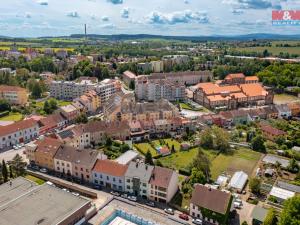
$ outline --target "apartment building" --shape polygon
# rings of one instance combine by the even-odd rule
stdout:
[[[92,114],[94,113],[100,108],[101,104],[101,100],[99,95],[93,90],[89,90],[91,91],[88,91],[83,95],[78,98],[77,98],[72,102],[76,105],[82,105],[85,111]]]
[[[190,202],[190,215],[194,217],[199,218],[212,224],[219,224],[223,225],[227,224],[230,209],[232,200],[232,197],[230,193],[225,192],[205,186],[201,184],[194,184],[194,188]]]
[[[24,105],[27,103],[28,99],[28,93],[26,89],[16,86],[14,86],[0,85],[0,99],[3,99],[7,100],[10,104],[15,105]]]
[[[97,161],[92,171],[92,180],[94,184],[99,185],[106,188],[111,189],[122,192],[126,191],[125,190],[125,174],[127,170],[128,165],[123,165],[113,161],[109,160],[97,160]]]
[[[137,78],[136,74],[132,73],[134,72],[129,71],[125,71],[122,76],[123,82],[129,87],[132,82],[135,82],[136,76]]]
[[[68,121],[67,118],[62,115],[62,113],[58,112],[57,112],[39,120],[38,123],[40,127],[39,132],[39,134],[46,134],[46,133],[54,131],[56,129],[60,130],[66,126]]]
[[[79,104],[72,105],[74,104],[68,104],[70,105],[61,106],[59,109],[62,115],[66,118],[67,118],[68,121],[74,121],[80,114],[83,108],[83,105],[81,108]]]
[[[39,133],[39,126],[38,124],[35,120],[31,119],[27,119],[29,120],[25,120],[19,121],[9,125],[1,127],[0,132],[0,149],[4,149],[20,143],[26,143],[32,140],[37,137],[38,137]]]
[[[175,106],[165,99],[161,99],[157,101],[153,102],[135,102],[135,98],[133,96],[129,95],[116,94],[104,105],[103,110],[106,120],[111,121],[127,121],[129,122],[133,120],[138,120],[142,121],[146,120],[169,119],[179,116],[179,110]]]
[[[125,192],[147,199],[148,195],[148,191],[150,187],[150,186],[149,182],[152,175],[152,172],[154,168],[153,166],[138,162],[131,162],[128,166],[128,168],[125,174]]]
[[[82,79],[84,80],[79,80],[79,82],[71,81],[52,81],[50,85],[50,96],[55,98],[60,99],[72,100],[78,98],[83,95],[87,92],[93,90],[98,94],[101,100],[100,102],[104,102],[108,100],[111,95],[112,95],[121,89],[121,86],[119,81],[110,79],[106,79],[102,81],[99,83],[95,83],[93,80],[89,79]]]
[[[235,109],[242,106],[253,105],[263,105],[272,104],[274,95],[273,95],[272,91],[267,91],[261,84],[257,83],[238,84],[230,85],[222,85],[215,83],[209,82],[211,83],[200,83],[194,87],[193,99],[198,103],[208,108],[213,109]]]
[[[54,157],[57,151],[62,147],[63,143],[60,141],[56,139],[45,137],[35,142],[34,144],[36,147],[33,152],[34,156],[34,160],[32,161],[31,162],[43,168],[45,168],[49,170],[55,170],[54,165]]]
[[[166,203],[170,202],[178,190],[178,174],[173,170],[166,168],[155,166],[152,172],[152,173],[149,184],[149,191],[148,195],[150,200]]]

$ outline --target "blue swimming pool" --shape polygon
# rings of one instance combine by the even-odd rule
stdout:
[[[139,225],[159,225],[153,222],[148,221],[142,218],[137,216],[118,209],[119,210],[115,210],[113,214],[103,222],[99,225],[109,225],[115,218],[120,217],[126,220],[136,224]]]

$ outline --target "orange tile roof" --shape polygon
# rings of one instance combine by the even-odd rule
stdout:
[[[256,76],[248,76],[244,79],[247,81],[257,81],[260,79]]]
[[[235,92],[241,92],[241,90],[238,85],[232,85],[220,86],[213,83],[201,83],[197,85],[198,88],[202,88],[204,92],[208,95],[213,94],[219,94],[223,92],[230,92],[228,93]]]
[[[225,79],[230,79],[239,78],[243,78],[246,76],[242,73],[237,73],[233,74],[228,74]]]
[[[257,83],[252,83],[254,84],[241,84],[240,86],[242,90],[248,97],[261,96],[265,96],[269,93],[262,87],[263,86]]]
[[[54,157],[54,156],[58,150],[62,145],[62,142],[57,139],[45,137],[43,140],[39,140],[34,143],[37,144],[37,148],[36,151],[38,152],[42,152],[48,154],[49,154]]]
[[[27,89],[16,86],[0,85],[0,92],[6,92],[21,91],[27,91],[25,90]]]
[[[27,119],[29,120],[24,120],[16,122],[12,124],[2,127],[1,126],[0,132],[0,136],[3,136],[14,133],[15,132],[26,129],[33,127],[36,125],[37,125],[37,121],[36,121],[32,119]]]
[[[119,177],[124,176],[126,172],[128,167],[127,165],[123,165],[113,161],[109,160],[100,160],[98,159],[95,164],[93,171],[100,173],[108,174],[109,175]]]

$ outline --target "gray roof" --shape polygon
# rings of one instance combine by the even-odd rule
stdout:
[[[267,215],[268,211],[268,210],[258,206],[255,206],[255,207],[252,212],[252,218],[262,222],[264,221]]]
[[[153,166],[142,163],[135,162],[131,162],[129,165],[129,166],[125,175],[125,177],[135,177],[139,178],[139,179],[147,182],[150,180],[152,173],[152,172],[154,168]]]
[[[266,163],[272,164],[276,164],[277,160],[280,163],[283,168],[284,168],[288,167],[289,163],[289,159],[282,158],[275,155],[267,154],[269,155],[267,155],[263,158],[263,162]]]
[[[6,183],[0,186],[2,198],[3,191],[10,196],[10,201],[1,201],[0,206],[0,224],[11,225],[19,224],[26,225],[34,225],[32,224],[47,225],[57,224],[83,207],[89,207],[90,201],[81,197],[77,197],[56,187],[45,184],[38,186],[29,181],[24,178],[17,178],[12,181],[12,186]]]
[[[298,193],[300,193],[300,186],[295,185],[287,183],[282,181],[278,181],[277,184],[277,186],[283,189],[291,191]]]

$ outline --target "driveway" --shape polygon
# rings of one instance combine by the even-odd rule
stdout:
[[[231,223],[229,224],[235,225],[239,225],[243,223],[245,220],[248,224],[252,224],[252,220],[251,215],[253,210],[255,206],[255,205],[248,203],[244,201],[243,202],[243,207],[241,209],[237,209],[237,214],[235,219],[231,221]]]

